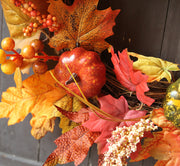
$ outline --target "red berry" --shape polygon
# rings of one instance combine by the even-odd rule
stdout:
[[[52,26],[52,22],[53,23],[51,19],[48,19],[46,22],[47,26]]]
[[[37,16],[37,12],[34,10],[33,9],[30,13],[32,17],[36,17]]]

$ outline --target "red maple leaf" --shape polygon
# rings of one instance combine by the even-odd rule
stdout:
[[[147,85],[148,76],[144,74],[143,74],[139,71],[137,71],[133,70],[133,63],[130,59],[127,53],[127,52],[126,48],[122,53],[118,52],[118,56],[114,53],[114,49],[112,47],[111,49],[111,53],[112,55],[111,60],[114,66],[114,71],[116,75],[118,81],[126,88],[131,91],[136,91],[136,95],[139,101],[140,101],[148,105],[149,107],[154,101],[155,100],[151,98],[146,96],[144,93],[148,91],[149,91],[149,89]],[[118,57],[119,55],[119,59]]]
[[[95,132],[99,132],[101,133],[99,137],[96,139],[95,143],[97,143],[98,147],[98,154],[103,154],[106,150],[107,152],[108,148],[107,139],[111,137],[113,129],[114,131],[116,127],[117,126],[121,125],[123,126],[127,126],[131,125],[135,123],[135,121],[128,122],[124,122],[120,123],[121,122],[108,121],[100,118],[95,114],[92,112],[90,112],[89,115],[89,120],[82,124],[83,126],[87,127],[90,131]],[[128,104],[125,98],[122,96],[118,99],[113,98],[111,95],[107,95],[100,98],[99,99],[100,106],[103,111],[115,117],[122,119],[127,119],[138,118],[144,116],[146,113],[146,111],[142,111],[130,110],[128,108]]]
[[[80,126],[78,126],[73,129],[60,136],[59,138],[55,140],[57,147],[49,156],[45,162],[43,166],[53,166],[59,163],[60,164],[65,164],[69,162],[74,162],[76,166],[80,164],[85,158],[86,157],[90,147],[91,147],[94,142],[99,135],[99,133],[97,132],[92,132],[88,129],[86,127]]]

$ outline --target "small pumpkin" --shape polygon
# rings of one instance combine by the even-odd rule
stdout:
[[[105,84],[106,80],[106,69],[100,58],[99,54],[93,51],[88,51],[81,47],[78,47],[74,49],[73,50],[64,52],[61,56],[60,55],[59,61],[55,68],[54,72],[56,77],[59,81],[65,85],[74,92],[79,95],[81,95],[79,90],[72,78],[65,65],[66,64],[75,78],[78,83],[79,86],[86,97],[89,98],[95,96],[100,93],[102,86]]]
[[[175,82],[173,83],[168,87],[166,96],[164,102],[163,106],[165,113],[165,117],[174,124],[174,126],[178,127],[179,129],[180,127],[180,78]]]

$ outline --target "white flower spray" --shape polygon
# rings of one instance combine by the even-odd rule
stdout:
[[[127,165],[127,161],[126,160],[130,157],[131,153],[136,151],[137,149],[137,145],[140,141],[140,137],[141,139],[144,135],[144,132],[147,131],[156,130],[158,127],[153,124],[149,119],[141,119],[140,121],[128,127],[124,126],[125,127],[116,127],[116,130],[113,131],[112,134],[111,138],[107,140],[109,144],[109,148],[107,152],[104,155],[104,159],[103,166],[123,166]]]

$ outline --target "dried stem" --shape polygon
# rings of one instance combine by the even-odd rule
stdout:
[[[108,119],[105,120],[108,120],[116,122],[132,121],[138,121],[143,118],[144,119],[149,117],[149,115],[144,116],[139,118],[129,119],[120,119],[109,114],[105,112],[89,102],[72,91],[56,79],[56,78],[52,72],[53,71],[49,71],[54,80],[61,86],[70,93],[76,97],[82,102],[91,108],[92,110],[93,111],[100,114]]]

